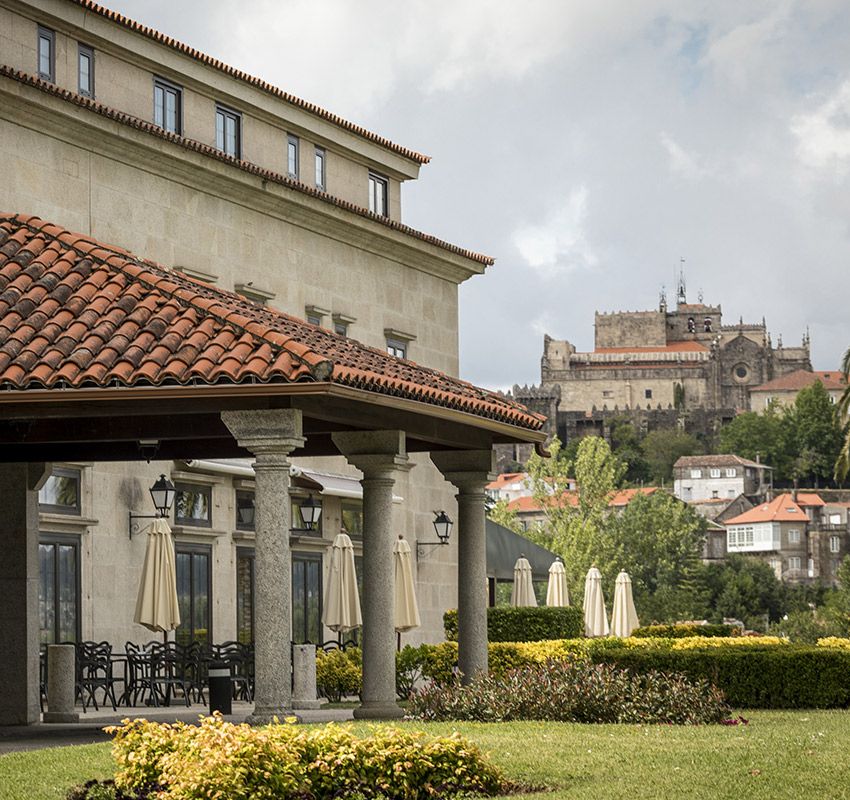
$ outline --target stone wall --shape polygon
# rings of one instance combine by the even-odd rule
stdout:
[[[636,312],[595,313],[595,349],[606,348],[664,346],[666,342],[665,314],[661,311],[634,311]]]

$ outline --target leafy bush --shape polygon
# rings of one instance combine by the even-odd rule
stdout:
[[[488,612],[488,641],[493,642],[525,642],[560,639],[568,639],[580,636],[583,631],[583,619],[581,609],[573,607],[524,607],[520,608],[506,607],[489,607]],[[447,640],[457,641],[457,610],[451,609],[444,613],[444,628]]]
[[[422,672],[424,664],[424,651],[422,646],[414,648],[410,645],[405,645],[405,647],[396,653],[396,691],[399,699],[406,700],[414,689],[418,681],[423,677]]]
[[[339,702],[343,696],[354,695],[359,695],[362,690],[362,657],[360,649],[355,647],[349,647],[344,650],[338,649],[327,651],[317,650],[316,657],[316,673],[317,689],[320,695],[332,702]]]
[[[601,649],[589,654],[593,662],[611,664],[642,674],[652,670],[681,673],[693,680],[705,679],[721,689],[732,706],[742,708],[840,708],[850,706],[850,652],[827,647],[759,645],[759,639],[728,640],[754,642],[747,646],[720,646],[685,649],[643,648],[617,648]]]
[[[739,636],[743,633],[740,628],[728,625],[673,624],[671,625],[649,625],[635,629],[632,633],[632,637],[643,638],[679,638],[695,636],[704,637],[730,637]]]
[[[818,639],[817,644],[818,647],[838,649],[850,651],[850,638],[845,638],[832,636]]]
[[[289,798],[388,797],[422,800],[470,793],[494,795],[513,788],[477,748],[459,736],[434,737],[418,732],[378,726],[361,739],[347,726],[330,725],[314,729],[276,724],[258,728],[228,723],[217,715],[203,718],[199,726],[158,724],[142,720],[124,721],[121,726],[108,729],[114,735],[112,752],[117,764],[115,785],[121,792],[137,792],[158,784],[160,800],[200,800],[205,797],[232,800],[285,800]]]
[[[704,680],[691,681],[683,676],[652,671],[636,674],[611,666],[579,661],[568,662],[550,660],[509,670],[500,676],[491,675],[477,678],[467,687],[456,681],[443,686],[431,684],[412,696],[410,708],[412,714],[426,720],[512,721],[518,720],[557,721],[591,723],[644,723],[693,724],[716,723],[727,717],[729,711],[720,692]]]

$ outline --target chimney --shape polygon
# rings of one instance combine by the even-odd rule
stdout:
[[[793,481],[792,499],[796,504],[798,496],[798,478],[795,477]]]

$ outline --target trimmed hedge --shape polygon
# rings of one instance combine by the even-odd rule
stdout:
[[[527,642],[576,638],[583,634],[583,618],[581,609],[573,607],[489,607],[488,612],[488,642]],[[457,610],[451,609],[444,613],[444,627],[446,638],[450,641],[457,641]]]
[[[697,624],[673,624],[671,625],[651,625],[640,627],[634,630],[631,635],[640,638],[653,638],[657,637],[668,638],[682,638],[694,636],[707,637],[737,637],[742,635],[741,628],[728,625],[716,624],[703,625]]]
[[[721,689],[732,707],[769,709],[792,708],[844,708],[850,706],[850,652],[835,649],[788,645],[783,647],[772,646],[740,648],[736,647],[701,649],[620,648],[602,649],[588,655],[595,662],[615,665],[641,674],[650,670],[683,674],[692,680],[705,679]]]

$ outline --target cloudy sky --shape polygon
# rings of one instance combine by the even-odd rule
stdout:
[[[461,289],[461,356],[463,377],[495,388],[538,381],[543,333],[592,349],[594,311],[655,308],[663,284],[672,298],[680,258],[684,257],[690,302],[702,290],[706,303],[721,304],[726,322],[767,320],[774,340],[796,345],[810,326],[815,369],[835,369],[850,340],[850,6],[845,0],[738,0],[731,2],[672,0],[295,0],[108,0],[107,5],[433,158],[418,180],[403,189],[403,216],[412,226],[497,257],[496,266]]]

